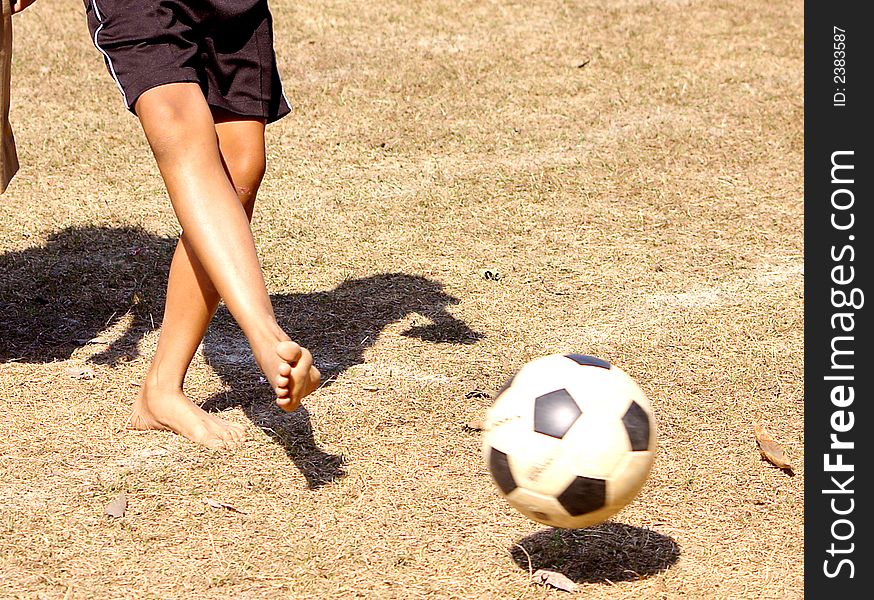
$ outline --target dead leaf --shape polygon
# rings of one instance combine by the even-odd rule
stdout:
[[[471,430],[476,431],[481,431],[483,428],[483,421],[479,419],[474,419],[469,421],[466,427]]]
[[[209,506],[216,509],[223,509],[227,510],[241,514],[248,514],[232,505],[215,500],[210,498],[207,498],[203,501]]]
[[[793,473],[792,467],[783,447],[773,438],[766,428],[758,423],[754,423],[754,432],[760,451],[762,457],[774,465],[792,475]]]
[[[125,493],[122,492],[105,506],[105,514],[114,518],[119,518],[124,516],[127,508],[127,499]]]
[[[542,569],[537,569],[532,576],[532,582],[539,585],[550,586],[563,591],[574,592],[578,589],[578,585],[561,573]]]
[[[94,373],[90,368],[86,367],[70,367],[65,370],[65,373],[69,376],[74,379],[89,380],[94,378]]]

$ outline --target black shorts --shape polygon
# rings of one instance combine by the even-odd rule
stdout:
[[[269,123],[287,114],[290,108],[283,92],[273,47],[272,19],[266,0],[84,0],[92,41],[104,57],[107,68],[118,86],[128,109],[133,111],[138,97],[147,90],[167,83],[194,82],[199,84],[209,105],[240,115],[264,119]]]

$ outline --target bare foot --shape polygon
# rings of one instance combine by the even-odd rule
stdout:
[[[277,343],[270,349],[263,352],[258,360],[262,370],[274,389],[277,405],[287,412],[292,412],[299,407],[303,398],[317,388],[320,382],[320,373],[314,365],[311,353],[305,348],[290,340],[284,340]]]
[[[245,431],[241,426],[230,423],[211,415],[192,402],[178,389],[158,390],[144,383],[128,423],[128,428],[136,430],[169,430],[185,437],[194,442],[213,449],[229,449],[239,447],[245,439]]]

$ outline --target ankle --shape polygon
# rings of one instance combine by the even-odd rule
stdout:
[[[142,389],[145,391],[153,391],[176,392],[182,391],[183,387],[184,377],[161,375],[152,371],[147,374],[142,383]]]
[[[266,324],[263,328],[248,337],[251,346],[254,351],[263,351],[267,349],[272,348],[279,342],[288,340],[289,338],[276,322]]]

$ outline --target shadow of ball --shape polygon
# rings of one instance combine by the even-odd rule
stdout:
[[[676,563],[680,555],[679,546],[672,538],[648,529],[610,521],[584,529],[564,529],[548,528],[525,537],[509,550],[518,567],[527,570],[545,569],[559,572],[578,583],[593,583],[627,581],[637,580],[660,573]]]

